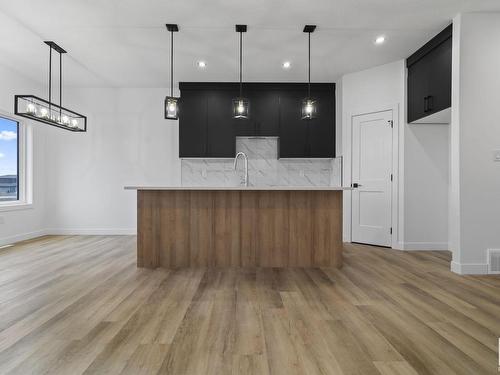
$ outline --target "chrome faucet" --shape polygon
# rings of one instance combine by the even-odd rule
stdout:
[[[247,155],[243,152],[238,152],[235,157],[234,162],[234,170],[236,170],[237,166],[238,157],[241,156],[244,158],[244,162],[245,174],[243,179],[242,180],[244,186],[248,187],[248,159]]]

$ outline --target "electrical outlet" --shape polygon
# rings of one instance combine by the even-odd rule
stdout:
[[[494,150],[493,156],[493,160],[496,162],[500,162],[500,150]]]

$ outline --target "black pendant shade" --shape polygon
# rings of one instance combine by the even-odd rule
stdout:
[[[15,95],[14,113],[19,116],[67,130],[75,132],[85,132],[87,128],[87,117],[62,106],[62,56],[67,52],[51,40],[45,42],[49,47],[49,71],[48,94],[48,100],[43,99],[33,95]],[[53,51],[59,54],[59,104],[52,103],[52,55]]]
[[[311,33],[315,32],[316,26],[314,25],[305,25],[303,32],[308,34],[308,94],[306,98],[302,100],[301,105],[301,120],[310,120],[316,118],[318,114],[318,110],[317,101],[311,97],[311,43]]]
[[[173,72],[174,50],[174,33],[179,31],[178,25],[174,24],[166,24],[167,29],[170,33],[171,38],[170,71],[170,81],[171,85],[170,92],[170,96],[165,97],[164,108],[165,119],[173,120],[177,120],[179,117],[179,107],[180,98],[173,95],[173,80],[174,76]]]
[[[242,90],[242,36],[244,32],[247,32],[247,25],[236,25],[236,32],[240,34],[239,47],[239,76],[240,80],[239,97],[232,99],[232,117],[235,119],[249,119],[250,113],[250,104],[249,100],[243,97]]]

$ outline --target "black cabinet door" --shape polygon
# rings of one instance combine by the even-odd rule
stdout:
[[[205,92],[201,91],[187,90],[182,92],[180,107],[179,130],[179,157],[183,158],[192,157],[205,157],[207,152],[207,98]]]
[[[335,157],[335,99],[330,92],[322,92],[316,96],[318,108],[318,115],[316,119],[306,121],[308,129],[308,148],[307,157],[314,158],[331,158]]]
[[[308,121],[301,120],[301,101],[304,96],[304,91],[282,91],[279,100],[279,158],[306,158],[308,153],[307,126]]]
[[[428,86],[427,115],[437,112],[447,108],[451,107],[451,87],[452,63],[452,41],[451,37],[429,53],[426,57],[431,68],[430,73]]]
[[[256,89],[255,87],[245,90],[244,97],[248,98],[250,104],[249,119],[237,119],[235,125],[237,136],[278,136],[279,120],[279,98],[280,92],[277,90],[270,90],[267,84],[265,89]]]
[[[407,104],[408,122],[411,123],[447,108],[451,107],[451,81],[452,59],[452,25],[450,25],[437,35],[407,59],[408,74],[407,85]]]
[[[235,122],[239,120],[232,119],[232,92],[227,90],[213,90],[207,93],[208,114],[207,129],[207,157],[222,158],[230,158],[235,156]]]
[[[429,81],[429,77],[432,69],[428,59],[423,58],[418,61],[408,68],[408,123],[427,116],[428,109]]]
[[[251,112],[250,123],[252,123],[253,129],[253,135],[260,136],[277,136],[279,131],[279,91],[275,90],[255,90],[249,92],[249,95],[251,107]]]

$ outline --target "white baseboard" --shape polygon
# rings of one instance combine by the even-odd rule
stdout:
[[[468,264],[460,263],[453,261],[451,263],[451,271],[458,274],[465,275],[483,275],[488,274],[488,264]]]
[[[2,238],[0,238],[0,246],[2,246],[9,245],[14,243],[31,239],[42,236],[47,235],[47,234],[46,230],[37,230],[39,231],[35,231],[16,235]]]
[[[54,235],[136,235],[137,231],[136,228],[104,228],[106,229],[98,228],[53,228],[46,230],[47,234]]]
[[[407,242],[399,244],[398,243],[399,249],[407,251],[438,251],[449,250],[449,246],[448,242]]]

